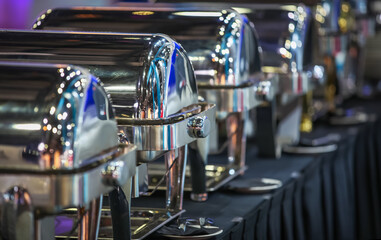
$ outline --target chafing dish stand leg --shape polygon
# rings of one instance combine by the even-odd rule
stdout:
[[[238,112],[236,113],[231,113],[228,117],[226,123],[226,129],[229,143],[228,146],[228,157],[229,163],[240,168],[245,168],[246,144],[245,121],[246,116],[247,112]]]
[[[123,191],[119,186],[116,189],[109,193],[110,208],[111,212],[112,220],[113,234],[113,238],[117,240],[127,240],[131,239],[130,216],[130,206],[128,201]]]
[[[165,156],[165,161],[166,167],[168,170],[172,164],[172,167],[169,172],[167,176],[167,181],[166,204],[166,209],[170,211],[177,211],[182,210],[183,198],[184,185],[185,179],[185,168],[187,160],[187,145],[179,148],[178,151],[178,156],[176,160],[176,154],[175,150],[169,151]]]
[[[202,202],[207,200],[208,196],[206,185],[206,165],[207,161],[208,149],[209,138],[199,139],[189,145],[189,159],[191,175],[191,181],[192,191],[190,196],[192,201]]]
[[[214,153],[220,154],[225,147],[227,147],[228,154],[227,163],[206,165],[205,168],[206,172],[205,176],[206,180],[206,189],[208,192],[215,191],[236,177],[243,174],[247,167],[245,164],[246,140],[245,124],[248,112],[235,112],[229,114],[226,118],[219,122],[221,129],[222,136],[226,136],[226,141],[223,145],[223,147]],[[199,153],[205,151],[205,158],[206,160],[208,150],[215,148],[212,145],[214,141],[218,141],[218,138],[211,140],[214,137],[219,135],[218,131],[213,131],[209,137],[209,139],[198,139],[197,145]],[[209,146],[204,143],[211,141]],[[206,200],[207,195],[204,195]]]
[[[337,149],[337,145],[331,143],[332,137],[329,137],[333,134],[328,134],[328,135],[310,140],[302,138],[299,139],[299,145],[291,146],[287,145],[283,147],[283,151],[288,153],[297,154],[315,154],[326,153],[331,152]],[[313,100],[313,92],[314,91],[310,90],[303,96],[302,113],[300,127],[300,132],[308,133],[312,132],[313,128],[313,119],[314,115]],[[310,143],[316,143],[319,142],[321,143],[317,145]]]
[[[98,239],[99,228],[100,222],[101,213],[103,198],[102,194],[100,197],[95,199],[90,202],[89,209],[87,210],[83,207],[78,209],[78,218],[80,218],[80,224],[78,230],[78,239],[87,240],[94,240]]]
[[[241,169],[245,168],[246,139],[245,128],[245,112],[240,113],[235,113],[228,116],[227,123],[227,132],[229,139],[228,153],[230,163],[235,166]],[[228,189],[239,192],[252,193],[265,193],[281,187],[282,186],[282,182],[276,179],[262,178],[254,178],[252,179],[246,179],[244,180],[236,179],[228,183],[227,186]],[[243,175],[243,172],[240,174]]]
[[[185,173],[185,168],[187,160],[187,144],[177,149],[171,150],[164,155],[165,159],[165,166],[168,172],[165,177],[167,190],[166,191],[166,195],[165,202],[166,208],[134,207],[131,208],[131,239],[143,239],[177,217],[186,211],[182,210]],[[136,198],[135,194],[139,192],[138,196],[143,194],[135,189],[131,192]],[[154,192],[142,195],[148,196]],[[125,225],[120,225],[121,229]],[[131,195],[126,198],[130,199]],[[127,204],[123,207],[126,208]]]
[[[279,158],[281,154],[281,147],[277,140],[276,112],[276,98],[270,102],[266,102],[264,105],[257,107],[257,111],[256,118],[257,126],[261,126],[256,129],[256,133],[258,141],[256,143],[258,147],[258,156],[266,158]]]

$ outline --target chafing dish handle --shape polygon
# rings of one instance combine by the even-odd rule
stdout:
[[[257,125],[257,129],[256,133],[258,141],[257,142],[258,150],[259,148],[258,155],[259,157],[270,158],[280,158],[280,150],[276,138],[277,137],[276,130],[276,111],[275,113],[276,105],[276,101],[274,100],[268,103],[270,105],[260,106],[257,109],[256,119]]]
[[[113,239],[120,240],[131,240],[130,221],[130,213],[129,204],[125,195],[123,191],[120,187],[118,187],[109,193],[109,198],[112,221],[113,235]]]
[[[206,187],[206,179],[205,162],[198,150],[193,147],[193,143],[192,145],[191,143],[188,149],[189,153],[188,153],[191,173],[191,177],[192,193],[191,194],[195,196],[202,196],[206,195],[207,192]],[[193,197],[190,198],[195,201],[202,201],[202,199],[193,199]]]
[[[208,136],[210,132],[211,128],[211,124],[209,118],[208,120],[207,116],[197,116],[195,117],[190,119],[187,124],[187,131],[189,136],[195,138],[204,138]]]

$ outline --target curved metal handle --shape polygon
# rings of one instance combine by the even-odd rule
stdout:
[[[265,80],[263,81],[258,82],[254,89],[255,93],[256,99],[260,101],[270,101],[273,99],[274,95],[274,90],[271,81]]]
[[[200,115],[189,120],[187,126],[187,131],[190,137],[197,138],[204,138],[208,136],[209,135],[211,126],[210,121],[206,116],[201,117]]]

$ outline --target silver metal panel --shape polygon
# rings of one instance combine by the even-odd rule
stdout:
[[[167,36],[158,34],[123,34],[101,33],[16,31],[1,31],[0,59],[17,61],[59,63],[68,63],[78,65],[88,69],[93,74],[101,79],[106,90],[110,95],[116,117],[126,117],[140,119],[155,119],[169,116],[192,104],[197,103],[197,90],[192,67],[185,52],[180,46]]]
[[[189,11],[179,8],[157,8],[153,6],[148,7],[138,6],[111,8],[86,8],[58,9],[50,10],[40,17],[34,26],[35,29],[58,30],[93,31],[130,32],[151,33],[166,33],[180,43],[187,51],[195,69],[195,73],[199,85],[210,86],[238,86],[250,82],[255,82],[260,78],[256,74],[260,72],[260,53],[255,31],[252,24],[246,17],[230,9],[212,11],[203,9]]]
[[[116,186],[122,186],[135,174],[136,160],[134,151],[136,147],[132,145],[119,145],[117,135],[117,124],[107,95],[100,81],[81,68],[69,65],[27,64],[23,63],[8,63],[0,62],[0,84],[2,93],[0,99],[0,192],[4,193],[13,188],[24,188],[30,196],[33,211],[37,209],[41,212],[55,213],[65,207],[86,205],[92,200],[110,191]]]
[[[166,35],[132,34],[91,33],[31,31],[0,31],[0,59],[6,60],[35,62],[42,61],[53,63],[58,62],[78,64],[87,68],[101,79],[106,90],[110,95],[117,120],[132,119],[135,126],[133,134],[128,136],[128,141],[133,143],[147,133],[137,132],[137,129],[143,130],[147,127],[136,127],[140,125],[146,125],[144,121],[161,119],[169,123],[178,117],[184,109],[198,102],[196,85],[192,67],[183,49]],[[180,137],[188,140],[186,141],[171,138],[176,136],[166,135],[159,140],[163,143],[177,141],[185,144],[195,140],[186,135]],[[138,150],[153,150],[153,148],[144,149],[138,140]],[[187,129],[185,121],[181,130],[186,133]],[[211,123],[215,117],[210,116]],[[146,136],[144,142],[151,137]],[[160,150],[168,150],[167,146]],[[215,111],[209,106],[210,110]]]
[[[49,66],[39,65],[28,65],[0,63],[0,169],[7,169],[36,171],[74,169],[86,166],[93,163],[85,161],[90,158],[118,145],[116,120],[106,93],[98,80],[83,69],[78,67],[62,65]]]

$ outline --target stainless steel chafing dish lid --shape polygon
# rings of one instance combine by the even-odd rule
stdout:
[[[0,61],[0,171],[7,173],[14,171],[35,171],[39,172],[48,170],[52,171],[71,170],[93,165],[106,156],[110,157],[118,151],[117,124],[107,95],[100,81],[81,68],[69,65],[52,65],[5,63]]]
[[[5,60],[34,62],[41,61],[52,63],[69,63],[89,69],[91,73],[100,78],[103,83],[107,93],[111,95],[112,104],[117,118],[150,119],[161,119],[179,113],[182,109],[198,102],[197,95],[197,87],[192,67],[183,48],[166,35],[156,34],[124,34],[102,33],[66,32],[42,31],[0,31],[0,59]]]
[[[171,8],[155,8],[155,4],[147,8],[138,6],[129,8],[78,8],[49,10],[37,20],[33,27],[37,29],[56,30],[88,30],[126,32],[158,32],[167,34],[181,43],[188,53],[194,67],[198,85],[207,86],[215,85],[233,87],[246,85],[259,79],[258,74],[261,68],[259,47],[253,25],[246,17],[232,10],[216,10],[194,9],[190,10]]]
[[[255,23],[259,37],[259,41],[263,51],[263,72],[292,73],[304,71],[304,66],[312,61],[307,58],[312,57],[311,53],[313,48],[309,34],[311,22],[311,14],[310,9],[301,5],[278,5],[254,4],[249,7],[253,10],[249,13],[247,13],[248,17]]]

